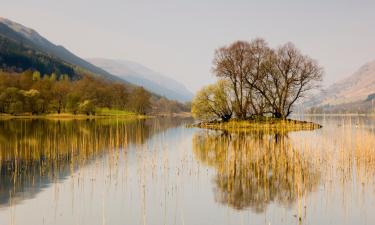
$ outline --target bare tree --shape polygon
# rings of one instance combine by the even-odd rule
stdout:
[[[220,92],[220,94],[227,94],[225,100],[232,103],[230,108],[221,109],[217,112],[217,107],[212,110],[212,101],[211,97],[213,92],[209,89],[202,90],[198,95],[199,99],[203,101],[199,102],[201,109],[206,109],[207,115],[215,115],[223,119],[222,112],[234,112],[236,117],[240,119],[245,119],[252,115],[263,115],[270,113],[275,117],[285,119],[292,113],[293,105],[310,90],[317,87],[322,78],[323,70],[316,61],[303,54],[292,44],[288,43],[276,49],[270,48],[264,39],[255,39],[251,42],[239,41],[216,50],[213,62],[213,71],[217,77],[229,82],[231,91]],[[228,107],[230,104],[220,104]]]
[[[244,78],[246,85],[247,90],[250,96],[250,109],[252,114],[259,115],[263,115],[266,111],[269,106],[266,100],[265,91],[261,84],[259,86],[259,81],[263,80],[266,76],[269,66],[269,56],[271,55],[272,51],[264,39],[257,38],[249,43],[249,49],[248,60],[247,60],[249,71]]]
[[[264,75],[261,79],[259,79],[257,84],[258,88],[271,107],[273,115],[278,118],[286,118],[291,114],[293,105],[295,104],[297,100],[303,97],[306,92],[318,86],[318,82],[322,80],[323,70],[317,63],[316,61],[304,55],[291,43],[287,43],[271,53],[268,57],[268,63],[264,64],[266,65]]]
[[[229,46],[220,48],[221,49],[216,50],[215,55],[213,62],[213,70],[217,77],[222,78],[229,80],[233,89],[234,97],[234,111],[237,117],[241,119],[245,119],[247,115],[248,109],[250,102],[250,96],[248,91],[246,87],[245,78],[250,71],[251,68],[248,66],[252,65],[247,61],[250,59],[249,54],[250,46],[248,42],[241,41],[237,41]]]

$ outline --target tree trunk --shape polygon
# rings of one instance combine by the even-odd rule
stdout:
[[[279,112],[274,112],[273,114],[275,118],[282,118],[282,114]]]
[[[225,115],[221,117],[221,118],[223,122],[227,122],[231,119],[231,115]]]

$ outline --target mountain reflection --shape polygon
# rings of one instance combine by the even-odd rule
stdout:
[[[205,131],[199,132],[193,137],[193,150],[196,157],[202,162],[215,169],[216,175],[214,179],[215,188],[215,199],[216,201],[239,210],[249,208],[259,213],[264,211],[268,205],[274,202],[281,204],[288,207],[308,193],[313,191],[318,186],[320,179],[320,174],[316,167],[303,157],[303,154],[292,147],[286,134],[254,132],[248,133],[226,133],[214,131]]]
[[[17,120],[0,120],[0,207],[10,204],[15,204],[24,199],[31,198],[49,184],[65,178],[81,167],[86,165],[94,159],[109,153],[115,153],[125,150],[129,144],[138,145],[142,144],[155,134],[171,127],[177,126],[184,121],[178,120],[164,119],[161,121],[156,119],[142,120],[106,119],[84,120],[41,120],[37,119],[27,120],[15,119]]]

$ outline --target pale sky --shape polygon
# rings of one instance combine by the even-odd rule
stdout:
[[[325,69],[325,85],[349,75],[365,63],[375,59],[375,1],[315,0],[308,1],[296,0],[265,0],[261,1],[243,0],[174,0],[53,0],[1,0],[0,15],[34,29],[54,43],[62,45],[82,58],[101,57],[136,61],[185,84],[190,90],[195,91],[203,85],[215,81],[211,71],[211,63],[215,49],[237,40],[250,40],[257,37],[265,38],[271,46],[275,47],[286,42],[291,41],[305,53],[316,59]]]

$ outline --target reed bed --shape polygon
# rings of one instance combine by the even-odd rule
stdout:
[[[290,143],[284,135],[273,133],[254,132],[245,134],[243,133],[234,133],[226,134],[219,132],[202,132],[193,137],[193,150],[197,158],[202,162],[210,166],[215,168],[217,173],[214,182],[216,186],[215,191],[215,197],[217,201],[239,210],[243,209],[250,208],[259,213],[264,211],[271,202],[277,202],[283,205],[290,206],[298,199],[317,188],[320,180],[320,173],[316,166],[305,159]]]
[[[279,130],[277,126],[284,126],[281,122],[272,129],[268,123],[263,125],[253,124],[249,122],[231,122],[224,124],[202,126],[211,129],[199,131],[193,138],[193,151],[196,158],[201,162],[215,170],[214,184],[215,200],[238,210],[250,209],[258,213],[264,212],[270,204],[276,203],[285,207],[295,207],[297,220],[304,221],[310,202],[309,195],[321,189],[326,197],[328,206],[330,197],[336,196],[337,191],[341,192],[342,201],[345,202],[356,196],[360,199],[366,199],[368,193],[373,193],[375,182],[375,124],[363,118],[342,117],[336,120],[329,119],[320,121],[325,125],[325,129],[311,131],[316,126],[311,123],[311,128],[300,132],[288,132],[295,131],[296,126]],[[264,126],[267,129],[259,129]],[[343,205],[347,207],[349,203]]]
[[[11,196],[14,201],[23,190],[28,189],[31,197],[42,189],[50,184],[66,177],[83,167],[104,156],[109,156],[109,166],[116,166],[119,162],[120,157],[124,157],[121,152],[125,153],[129,144],[136,145],[142,145],[153,135],[179,123],[168,120],[164,120],[162,125],[154,120],[133,120],[117,118],[109,118],[107,119],[73,120],[71,119],[57,120],[41,119],[26,119],[0,120],[0,195],[4,196],[0,202],[0,207],[7,204]]]
[[[375,124],[363,118],[351,117],[342,117],[337,119],[323,118],[313,120],[325,125],[323,129],[307,129],[290,125],[288,129],[278,129],[282,124],[275,124],[273,128],[266,124],[269,129],[247,128],[249,122],[231,121],[245,127],[230,129],[199,129],[193,130],[181,128],[176,132],[167,128],[178,126],[174,120],[148,122],[144,121],[105,120],[95,121],[91,120],[34,122],[30,120],[0,122],[0,164],[1,173],[0,194],[5,195],[8,190],[10,204],[14,205],[20,199],[19,194],[25,186],[41,189],[47,184],[67,176],[96,160],[95,168],[74,177],[75,184],[74,191],[79,196],[88,190],[87,183],[92,184],[93,195],[98,194],[95,190],[96,185],[106,186],[102,196],[102,218],[103,224],[109,223],[112,209],[110,196],[114,195],[116,199],[124,199],[124,205],[131,205],[140,224],[150,224],[155,219],[161,224],[183,224],[188,220],[185,198],[195,192],[185,194],[185,192],[213,188],[214,201],[228,207],[228,215],[237,215],[241,212],[251,216],[246,210],[268,217],[269,205],[276,205],[271,213],[279,213],[281,208],[291,210],[297,224],[310,224],[309,219],[317,210],[312,208],[319,201],[319,208],[332,209],[331,202],[340,201],[341,212],[349,212],[345,216],[350,216],[350,205],[358,206],[358,201],[373,197],[375,182]],[[205,183],[212,176],[211,186],[201,186],[203,179]],[[103,173],[102,180],[95,180],[99,173]],[[191,133],[184,137],[186,130]],[[83,215],[79,210],[76,214]],[[156,213],[160,214],[154,219]]]
[[[231,132],[238,132],[255,131],[257,130],[265,132],[275,132],[273,131],[281,132],[285,132],[305,130],[312,130],[321,128],[322,126],[318,124],[312,122],[302,121],[287,119],[286,120],[264,117],[266,118],[260,118],[245,120],[231,120],[228,122],[220,122],[222,121],[214,122],[203,122],[196,124],[197,127],[210,129],[217,130],[223,130]]]

